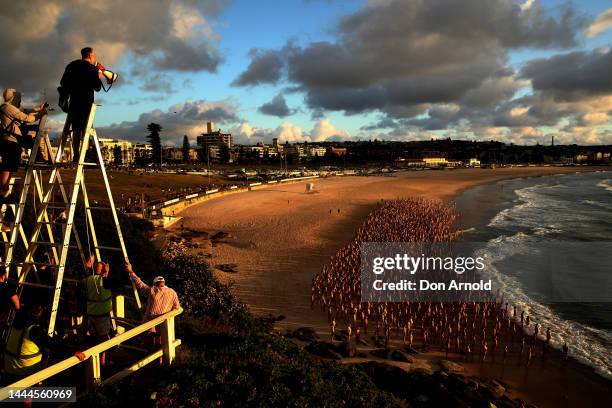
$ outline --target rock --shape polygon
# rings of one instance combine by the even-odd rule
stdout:
[[[220,231],[210,236],[211,240],[216,240],[216,241],[230,237],[230,234],[226,232],[222,231]]]
[[[342,356],[347,358],[352,357],[355,355],[355,350],[356,352],[355,346],[354,346],[347,341],[343,341],[337,348],[337,350]]]
[[[498,397],[502,397],[505,393],[506,392],[506,388],[496,380],[492,380],[494,381],[491,381],[491,385],[492,391],[496,393]]]
[[[302,327],[297,329],[291,333],[291,337],[295,338],[302,341],[313,341],[318,339],[318,336],[313,328],[309,327]]]
[[[399,350],[394,350],[389,354],[389,358],[395,361],[411,363],[414,363],[414,359],[405,352],[401,350],[397,349]]]
[[[425,396],[427,395],[422,395],[417,396],[416,399],[418,402],[423,403],[427,403],[429,401],[429,397]]]
[[[488,387],[480,387],[477,392],[481,397],[482,399],[490,401],[496,400],[496,395],[494,391]]]
[[[369,355],[375,357],[383,359],[387,359],[389,356],[389,350],[387,349],[377,349],[369,352]]]
[[[220,264],[216,266],[216,268],[222,271],[230,273],[237,273],[237,269],[236,269],[238,265],[234,263],[230,263],[228,264]]]
[[[498,406],[500,406],[502,408],[514,408],[517,406],[516,405],[513,400],[512,400],[505,395],[503,395],[498,402],[499,402]]]
[[[336,347],[332,344],[326,342],[318,341],[317,342],[313,342],[308,345],[305,349],[310,353],[318,356],[324,358],[339,360],[343,358],[337,351]]]
[[[363,370],[367,374],[377,387],[384,391],[389,392],[401,398],[408,398],[407,387],[411,385],[412,374],[405,371],[404,369],[381,362],[375,361],[370,361],[368,362],[356,364],[356,366]]]
[[[343,342],[347,340],[348,338],[348,334],[347,330],[339,330],[341,331],[336,331],[334,335],[334,340],[340,341]]]
[[[452,373],[457,373],[465,371],[464,367],[459,364],[446,360],[440,360],[439,363],[445,371]]]
[[[412,354],[420,354],[422,353],[413,348],[406,346],[408,347],[404,347],[404,350],[409,353]]]

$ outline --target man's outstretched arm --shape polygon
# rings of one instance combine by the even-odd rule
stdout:
[[[147,291],[151,288],[143,282],[134,272],[130,263],[126,259],[125,266],[126,270],[134,283],[139,290]]]

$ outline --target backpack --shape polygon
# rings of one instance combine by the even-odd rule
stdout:
[[[60,86],[57,88],[59,95],[58,105],[62,110],[63,112],[68,113],[70,102],[70,95],[68,91],[65,87]]]

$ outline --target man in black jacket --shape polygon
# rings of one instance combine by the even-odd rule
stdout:
[[[86,47],[81,50],[82,59],[73,61],[67,65],[60,83],[67,91],[70,95],[70,100],[68,112],[68,121],[72,128],[73,161],[78,161],[80,143],[84,135],[85,130],[91,107],[94,100],[94,91],[99,92],[102,86],[101,79],[103,75],[97,66],[97,56],[94,50],[90,47]]]

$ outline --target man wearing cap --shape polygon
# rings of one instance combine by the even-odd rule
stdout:
[[[130,263],[126,261],[126,269],[135,285],[141,292],[145,293],[148,297],[144,318],[145,321],[151,320],[172,310],[180,308],[180,305],[178,297],[175,291],[165,285],[165,280],[162,276],[158,276],[153,279],[153,286],[149,286],[142,281],[133,271]]]

